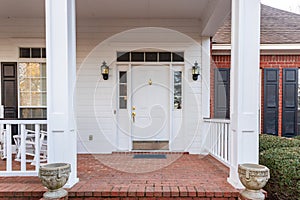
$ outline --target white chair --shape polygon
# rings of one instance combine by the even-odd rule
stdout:
[[[35,152],[35,145],[36,147],[35,140],[35,132],[31,130],[26,130],[25,134],[26,142],[25,140],[26,148],[25,146],[26,151],[25,153],[27,158],[27,156],[31,156],[32,158],[33,159],[28,159],[26,158],[26,162],[30,162],[33,164],[35,164],[36,157]],[[39,146],[40,152],[40,162],[46,162],[47,160],[47,133],[44,131],[40,131],[40,148]],[[18,161],[22,160],[21,159],[21,152],[20,148],[21,144],[21,136],[19,135],[14,135],[13,137],[16,145],[17,151],[15,160]]]

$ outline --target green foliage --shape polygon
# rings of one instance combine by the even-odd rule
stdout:
[[[300,147],[300,140],[296,140],[294,139],[281,137],[264,134],[261,134],[259,138],[259,152],[261,152],[265,150],[276,148],[289,147]]]
[[[296,139],[300,140],[300,135],[298,135],[293,138]]]
[[[300,137],[296,137],[299,139],[291,139],[283,138],[275,136],[267,135],[260,135],[260,144],[259,148],[260,152],[260,164],[267,166],[270,170],[270,175],[271,177],[264,189],[268,192],[269,199],[276,200],[285,200],[296,199],[300,200],[300,141]]]

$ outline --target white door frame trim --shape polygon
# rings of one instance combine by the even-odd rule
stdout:
[[[184,79],[184,70],[185,64],[181,62],[182,63],[172,62],[126,62],[128,63],[120,62],[116,62],[116,85],[118,85],[119,81],[119,77],[118,75],[120,70],[120,66],[126,66],[128,67],[127,74],[127,96],[131,95],[132,89],[132,76],[132,68],[136,66],[146,65],[145,66],[151,65],[153,66],[158,65],[163,65],[169,68],[169,88],[173,88],[174,87],[173,78],[173,73],[174,67],[180,66],[182,67],[181,72],[182,70],[182,78]],[[173,133],[174,129],[173,125],[174,121],[174,113],[173,104],[174,98],[170,93],[169,98],[169,139],[168,137],[169,145],[169,151],[172,151],[172,141],[174,135]],[[133,142],[132,133],[132,123],[133,122],[129,123],[129,131],[130,135],[129,140],[128,151],[132,151],[133,147],[132,142]],[[131,114],[132,112],[132,99],[128,97],[127,102],[127,112]],[[119,110],[118,103],[116,103],[116,118],[117,123],[116,126],[116,131],[119,132],[118,127],[119,119]],[[118,148],[120,148],[119,137],[118,139],[119,134],[117,133],[116,141],[117,147]],[[119,89],[117,89],[116,92],[116,102],[119,100]],[[184,81],[182,83],[182,94],[184,94]],[[184,97],[183,100],[181,101],[184,101]]]

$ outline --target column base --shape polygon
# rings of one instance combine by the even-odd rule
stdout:
[[[227,179],[227,182],[231,184],[234,188],[239,189],[245,189],[245,188],[242,184],[239,179],[238,172],[236,167],[231,166],[230,169],[230,175]]]
[[[67,183],[65,184],[63,188],[70,188],[74,186],[75,184],[79,182],[79,178],[72,178],[74,179],[69,179]]]

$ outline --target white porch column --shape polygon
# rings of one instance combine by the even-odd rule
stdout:
[[[202,37],[202,45],[201,43],[202,48],[201,61],[202,59],[201,68],[202,68],[201,73],[202,89],[202,118],[209,118],[210,116],[210,67],[211,57],[210,48],[211,50],[210,41],[210,37]]]
[[[258,147],[259,125],[259,82],[259,58],[260,28],[260,0],[232,0],[232,8],[231,53],[231,81],[230,85],[231,91],[231,111],[231,150],[230,148],[231,154],[230,162],[231,162],[229,182],[236,187],[242,187],[242,186],[238,178],[237,170],[238,164],[245,163],[258,163]]]
[[[75,128],[74,113],[74,92],[76,77],[76,44],[75,11],[75,0],[45,0],[46,4],[46,39],[47,61],[47,90],[48,134],[48,163],[61,162],[71,163],[71,172],[69,180],[66,187],[70,187],[78,182],[77,173],[77,137]]]

